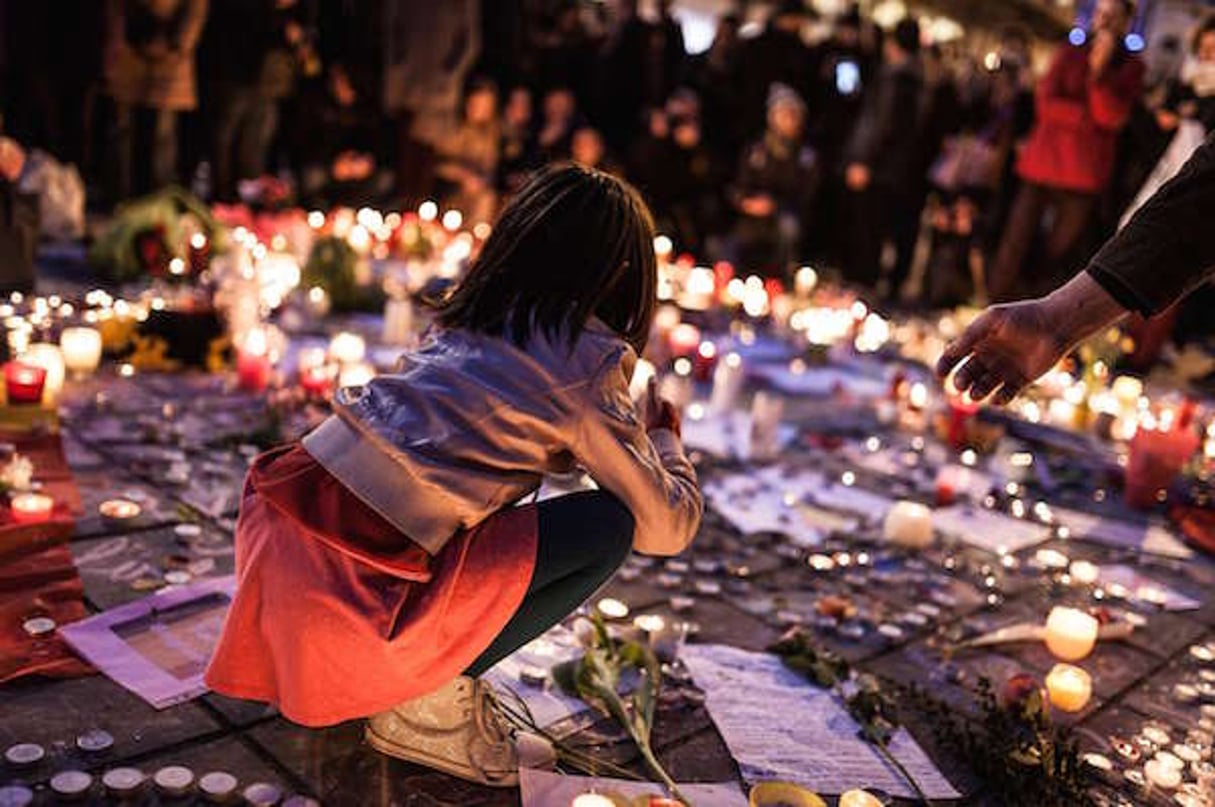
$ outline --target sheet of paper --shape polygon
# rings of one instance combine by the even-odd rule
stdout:
[[[558,625],[504,659],[487,672],[483,677],[497,689],[510,689],[525,702],[540,726],[548,727],[564,719],[588,710],[584,701],[563,695],[550,679],[543,688],[523,683],[521,673],[527,668],[548,670],[556,664],[576,657],[580,649],[574,634],[564,626]]]
[[[1073,537],[1107,545],[1135,549],[1147,553],[1182,559],[1194,557],[1194,551],[1166,527],[1153,523],[1139,523],[1108,518],[1081,511],[1064,508],[1053,508],[1054,518],[1060,524],[1068,527]]]
[[[159,709],[189,700],[208,691],[202,679],[235,590],[235,577],[229,576],[166,589],[139,600],[62,627],[60,633],[72,648],[108,677]]]
[[[735,410],[724,414],[712,414],[699,418],[685,417],[682,424],[682,440],[685,447],[701,451],[719,458],[748,460],[750,456],[751,416],[747,411]],[[794,426],[780,425],[778,432],[778,447],[784,449],[796,438],[797,430]]]
[[[856,519],[840,516],[827,510],[838,509],[831,503],[819,501],[817,494],[830,486],[821,474],[811,471],[788,473],[776,466],[750,472],[717,475],[703,484],[703,491],[710,506],[742,533],[747,535],[771,532],[784,534],[801,546],[815,546],[821,543],[825,535],[835,531],[847,531],[857,528]]]
[[[523,769],[519,772],[522,807],[568,807],[576,796],[591,792],[608,796],[619,795],[629,799],[645,796],[658,796],[665,795],[658,785],[623,780],[564,775],[552,772]],[[695,807],[746,807],[748,801],[736,783],[679,785],[681,792]]]
[[[887,394],[890,385],[883,380],[863,376],[845,369],[834,367],[809,367],[796,371],[783,363],[755,365],[750,369],[751,374],[764,380],[780,392],[793,396],[822,398],[829,397],[841,390],[857,397],[870,398]]]
[[[856,787],[880,788],[896,796],[912,797],[913,790],[882,758],[876,749],[857,736],[857,726],[833,693],[815,687],[785,667],[778,657],[719,645],[686,645],[681,656],[697,685],[706,692],[706,706],[746,781],[786,780],[825,794],[837,794]],[[960,795],[907,733],[900,730],[891,743],[891,750],[931,799],[952,799]]]
[[[933,511],[933,527],[938,531],[970,545],[992,552],[1016,552],[1045,541],[1050,537],[1051,531],[1048,526],[976,507],[958,506]]]
[[[1139,570],[1127,565],[1100,566],[1098,581],[1104,586],[1121,585],[1128,591],[1131,598],[1142,602],[1156,604],[1168,611],[1186,611],[1195,610],[1201,607],[1201,602],[1190,597],[1156,580]]]

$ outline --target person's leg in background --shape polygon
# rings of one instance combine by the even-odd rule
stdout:
[[[1054,223],[1045,245],[1043,270],[1037,278],[1038,286],[1031,290],[1037,293],[1053,289],[1074,274],[1081,266],[1080,251],[1097,205],[1097,197],[1091,194],[1060,190],[1053,193]]]
[[[479,677],[500,660],[540,635],[569,615],[612,576],[631,551],[634,529],[633,515],[615,496],[603,491],[590,491],[547,500],[539,504],[539,537],[536,562],[532,580],[523,603],[496,639],[467,670],[468,676]]]
[[[135,110],[131,105],[115,102],[111,105],[111,116],[108,141],[110,154],[109,167],[106,184],[111,203],[116,203],[130,198],[133,188],[133,156],[135,128]]]
[[[245,118],[245,124],[240,132],[236,163],[238,180],[259,177],[267,171],[267,157],[279,123],[277,101],[256,90],[252,95]]]
[[[153,110],[153,136],[151,162],[151,180],[152,190],[156,190],[177,181],[177,159],[178,155],[177,144],[177,120],[178,114],[175,110],[162,108]]]
[[[1003,302],[1023,296],[1025,278],[1023,274],[1024,263],[1039,229],[1048,201],[1049,192],[1045,187],[1026,181],[1019,190],[1008,219],[991,271],[988,284],[991,302]]]

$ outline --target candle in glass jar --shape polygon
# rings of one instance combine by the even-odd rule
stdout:
[[[53,406],[57,401],[62,390],[66,375],[66,371],[63,354],[58,345],[46,343],[36,343],[30,345],[20,357],[22,363],[44,369],[46,374],[43,386],[41,401],[45,406]]]
[[[102,339],[99,330],[89,327],[70,327],[64,329],[61,335],[60,344],[66,369],[74,375],[82,376],[94,373],[100,364],[102,353]]]
[[[46,370],[40,367],[36,367],[18,360],[8,362],[5,366],[5,385],[8,404],[36,404],[41,402],[46,379]]]
[[[250,331],[237,353],[237,370],[238,384],[241,389],[251,392],[262,392],[269,384],[272,368],[268,352],[267,338],[263,330],[259,328]]]
[[[701,340],[701,332],[697,327],[689,323],[680,323],[671,330],[669,341],[670,353],[675,357],[685,357],[692,356],[700,346]]]
[[[376,372],[373,366],[364,362],[358,362],[343,368],[339,376],[339,386],[345,388],[363,386],[370,382],[375,376]]]
[[[1078,609],[1060,606],[1056,606],[1049,614],[1046,625],[1045,642],[1049,651],[1058,658],[1065,661],[1075,661],[1085,658],[1092,652],[1098,636],[1099,624],[1096,618]]]
[[[1054,666],[1046,677],[1045,682],[1051,705],[1065,712],[1080,712],[1091,700],[1092,689],[1091,677],[1084,669],[1068,664],[1061,663]]]
[[[54,506],[54,500],[51,496],[39,493],[22,493],[12,497],[10,501],[10,507],[13,519],[16,523],[25,524],[45,522],[50,519]]]

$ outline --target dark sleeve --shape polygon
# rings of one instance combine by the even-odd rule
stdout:
[[[1121,232],[1105,244],[1088,267],[1089,274],[1124,306],[1146,316],[1159,312],[1208,279],[1215,270],[1215,135],[1211,135],[1176,176],[1143,205]]]

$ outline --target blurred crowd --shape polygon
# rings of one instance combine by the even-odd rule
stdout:
[[[884,30],[852,7],[833,19],[818,19],[802,0],[742,3],[719,18],[710,48],[690,56],[670,0],[658,0],[640,14],[636,0],[581,2],[572,0],[52,0],[0,0],[0,109],[6,142],[79,166],[95,210],[174,182],[210,200],[267,204],[412,206],[435,197],[473,221],[488,220],[531,170],[549,161],[569,159],[622,174],[642,189],[676,249],[776,277],[807,261],[818,261],[884,296],[941,305],[1025,296],[1072,272],[1135,202],[1145,184],[1161,181],[1193,141],[1215,126],[1215,19],[1197,20],[1189,42],[1171,41],[1174,68],[1150,74],[1128,38],[1136,9],[1130,0],[1096,0],[1086,30],[1075,29],[1034,72],[1028,32],[1009,28],[979,54],[961,42],[934,43],[910,16]]]

